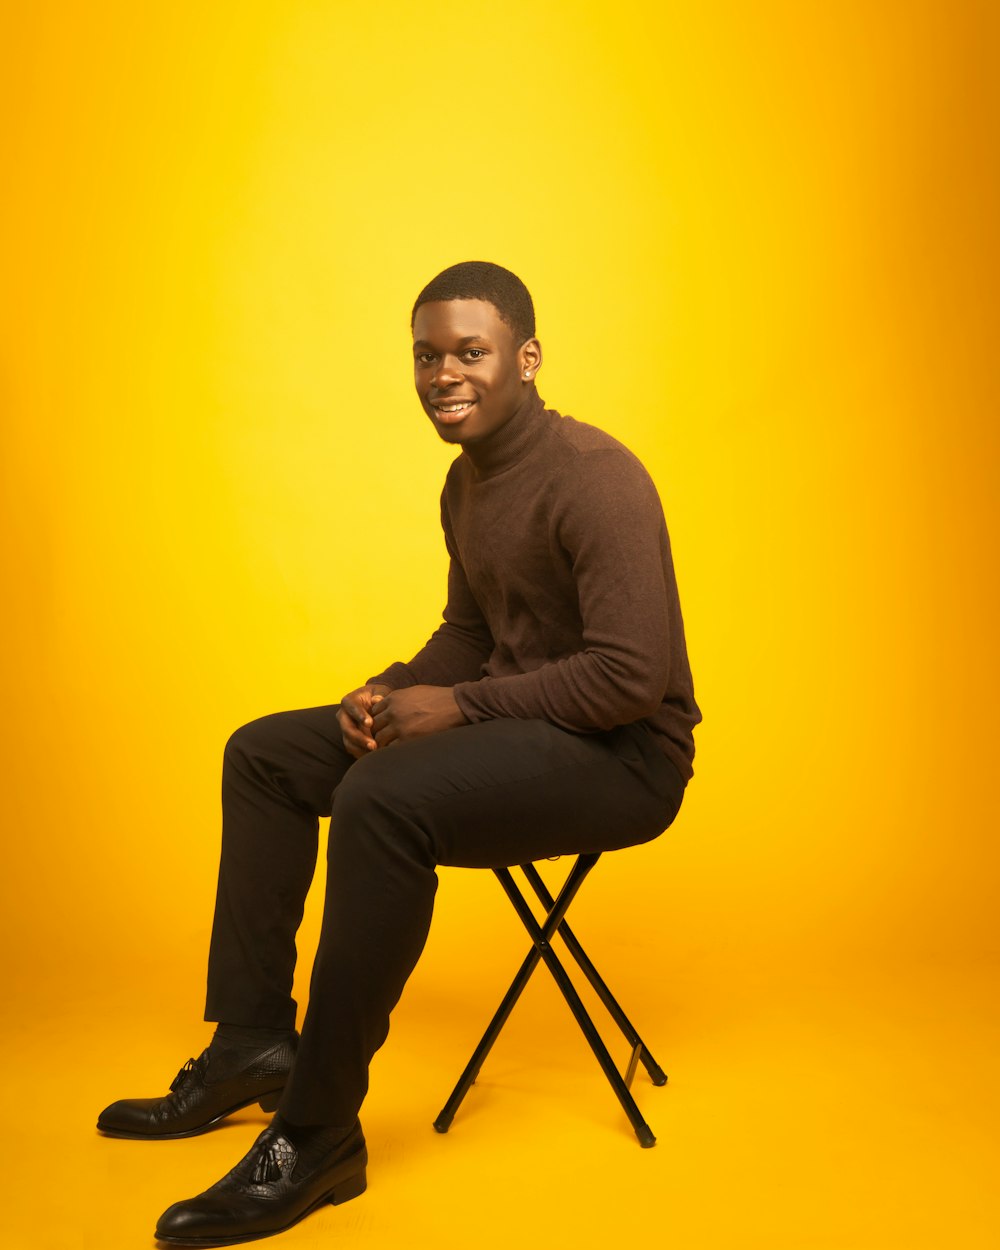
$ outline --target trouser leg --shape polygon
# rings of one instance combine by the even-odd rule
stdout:
[[[222,843],[215,913],[209,957],[205,1020],[264,1027],[295,1028],[296,1006],[292,993],[296,955],[295,938],[316,864],[319,817],[330,815],[331,795],[354,760],[344,751],[336,718],[338,704],[266,715],[236,730],[225,746],[222,781]]]
[[[369,1061],[387,1036],[390,1014],[424,946],[430,923],[439,864],[493,868],[560,854],[610,850],[650,840],[672,823],[683,797],[684,782],[645,729],[635,726],[595,735],[569,734],[543,721],[494,720],[380,750],[360,760],[344,777],[333,796],[324,918],[298,1056],[279,1108],[293,1123],[351,1124],[367,1091]]]

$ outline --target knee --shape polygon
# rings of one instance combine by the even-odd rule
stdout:
[[[380,813],[401,809],[400,800],[391,770],[384,767],[385,757],[370,755],[361,758],[349,769],[332,795],[332,812],[334,817],[345,823],[354,823],[364,822]]]
[[[226,742],[223,753],[224,765],[239,765],[253,758],[257,758],[266,753],[268,744],[272,741],[274,714],[269,714],[251,721],[241,726],[232,733]]]

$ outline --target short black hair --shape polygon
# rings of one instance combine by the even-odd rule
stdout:
[[[495,307],[500,317],[512,330],[518,346],[535,335],[535,320],[533,303],[526,285],[512,272],[494,263],[481,261],[466,261],[451,266],[442,271],[425,286],[418,296],[411,314],[411,332],[417,311],[422,304],[433,301],[446,301],[460,299],[473,299],[487,301]]]

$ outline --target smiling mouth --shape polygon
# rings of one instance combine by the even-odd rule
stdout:
[[[446,424],[456,423],[464,418],[477,401],[469,400],[467,401],[452,401],[438,402],[431,405],[436,411],[439,419]]]

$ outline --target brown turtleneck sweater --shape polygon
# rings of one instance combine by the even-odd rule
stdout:
[[[642,720],[657,734],[663,751],[687,781],[693,774],[693,729],[702,719],[694,695],[668,535],[656,488],[638,459],[607,433],[547,408],[535,391],[524,408],[500,429],[476,445],[466,445],[449,470],[441,500],[442,525],[451,559],[444,621],[420,652],[406,664],[396,663],[369,681],[397,688],[421,684],[453,687],[459,708],[470,722],[503,717],[543,719],[572,732],[592,732]]]

